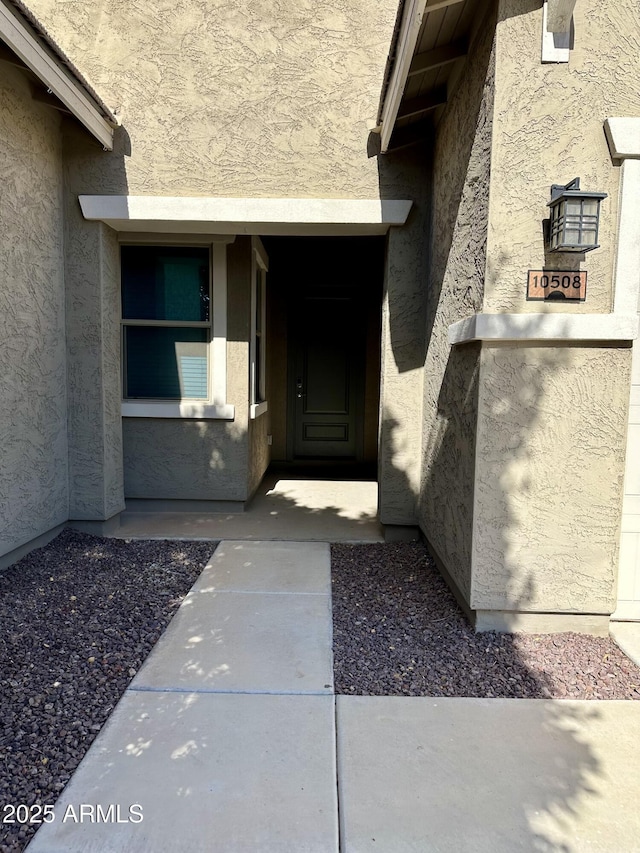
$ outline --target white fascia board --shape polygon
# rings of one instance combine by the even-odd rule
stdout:
[[[21,24],[18,18],[9,11],[4,4],[0,1],[0,37],[10,48],[55,96],[59,98],[84,127],[101,143],[106,150],[113,150],[113,128],[100,113],[88,97],[30,33]]]
[[[402,226],[406,221],[413,202],[409,200],[379,200],[233,198],[102,195],[98,196],[80,195],[79,199],[84,219],[101,221],[118,231],[140,231],[160,233],[273,234],[383,234],[392,226]]]
[[[407,0],[399,33],[396,57],[382,109],[380,125],[381,145],[381,154],[387,151],[394,128],[397,115],[406,84],[409,70],[416,46],[426,4],[426,0]]]
[[[638,318],[636,314],[579,314],[542,313],[504,314],[478,314],[459,321],[449,326],[449,344],[456,345],[472,342],[520,342],[543,341],[565,342],[572,341],[631,341],[638,336]]]

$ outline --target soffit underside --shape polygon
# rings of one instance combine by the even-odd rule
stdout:
[[[468,48],[479,22],[488,10],[489,0],[427,0],[422,17],[395,117],[388,149],[397,149],[429,137],[440,119],[464,69]],[[397,37],[393,48],[383,89],[380,114],[383,123],[385,102],[393,94],[392,79],[402,59],[402,26],[407,24],[404,19],[411,11],[411,6],[418,7],[425,1],[403,0],[398,15]]]

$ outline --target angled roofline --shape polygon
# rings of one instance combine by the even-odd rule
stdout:
[[[98,95],[81,73],[52,38],[43,26],[21,0],[0,0],[0,38],[7,46],[67,108],[82,125],[108,150],[113,150],[113,130],[119,123],[117,117]]]

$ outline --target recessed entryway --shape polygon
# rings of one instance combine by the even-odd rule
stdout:
[[[272,435],[272,461],[304,464],[311,460],[369,462],[375,464],[377,457],[380,361],[380,325],[385,237],[265,237],[263,241],[269,257],[269,292],[267,313],[269,406]]]

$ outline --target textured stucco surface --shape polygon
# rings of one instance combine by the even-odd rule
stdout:
[[[580,268],[588,272],[587,301],[569,306],[572,312],[608,312],[612,306],[612,281],[616,229],[619,170],[612,165],[602,125],[607,116],[640,114],[640,97],[637,82],[640,71],[640,6],[636,3],[611,0],[579,0],[574,11],[575,39],[568,64],[540,64],[542,4],[539,0],[500,0],[499,22],[497,27],[495,125],[492,165],[491,205],[484,310],[489,312],[516,311],[564,310],[562,303],[526,302],[525,295],[527,270],[548,267],[555,269]],[[551,184],[567,182],[579,175],[582,188],[608,192],[601,209],[600,248],[583,256],[545,254],[541,220],[547,218]]]
[[[119,248],[115,232],[100,223],[87,223],[82,219],[74,190],[73,172],[67,161],[66,223],[65,234],[66,269],[66,303],[70,505],[69,518],[81,520],[106,520],[123,508],[122,441],[120,409]]]
[[[0,207],[0,425],[0,556],[64,522],[68,516],[68,499],[63,254],[62,149],[58,114],[33,102],[26,78],[6,63],[0,61],[0,173],[2,177]]]
[[[125,489],[127,498],[244,501],[247,496],[246,469],[246,434],[233,423],[171,419],[144,419],[128,418],[123,421],[125,456]]]
[[[74,193],[237,197],[366,198],[413,198],[416,182],[404,176],[401,162],[390,170],[366,154],[369,131],[374,124],[397,10],[397,0],[383,0],[373,8],[364,0],[306,0],[293,4],[275,0],[246,4],[184,0],[180,3],[105,0],[89,6],[80,0],[33,0],[32,8],[122,119],[123,127],[116,131],[113,154],[107,154],[71,128],[67,159],[74,174]],[[229,402],[237,406],[235,423],[176,424],[127,419],[123,425],[127,496],[235,498],[237,490],[252,489],[266,460],[266,425],[273,419],[276,456],[283,450],[283,395],[265,418],[250,426],[246,414],[246,338],[229,338]],[[386,455],[401,472],[390,477],[390,500],[407,524],[415,521],[413,503],[418,486],[422,360],[412,357],[410,370],[402,354],[387,358],[390,417],[403,422],[393,439],[385,438]],[[390,239],[399,248],[390,268],[392,315],[408,318],[406,333],[394,331],[396,339],[389,349],[409,351],[419,315],[414,311],[422,284],[422,228]],[[370,428],[364,438],[369,455],[375,452],[377,380],[366,384]],[[177,470],[168,471],[167,454],[179,438]],[[234,484],[230,494],[216,494],[228,476]],[[86,476],[96,494],[106,486]],[[113,423],[110,447],[116,448],[118,429]],[[94,396],[91,405],[104,413],[104,403]],[[195,452],[192,466],[186,462],[189,444]],[[412,494],[401,493],[408,477]]]
[[[376,197],[378,182],[376,161],[365,156],[368,130],[374,124],[398,0],[382,0],[373,7],[365,0],[263,0],[247,4],[205,0],[183,0],[178,4],[164,0],[109,0],[88,4],[82,0],[32,0],[30,5],[112,108],[118,108],[131,143],[125,167],[130,194],[202,195],[253,197]],[[106,156],[97,165],[102,175],[91,192],[107,191],[118,158]],[[94,172],[87,174],[87,183],[96,183]]]
[[[269,429],[268,412],[255,419],[250,419],[248,427],[249,436],[248,449],[248,463],[247,496],[251,497],[260,484],[270,460],[270,448],[267,442],[267,437]]]
[[[494,88],[494,35],[495,17],[493,13],[487,16],[473,38],[464,77],[450,102],[438,129],[435,145],[432,226],[432,259],[429,280],[427,327],[429,336],[424,381],[424,423],[419,514],[421,528],[464,595],[468,596],[470,589],[477,389],[479,366],[479,345],[470,345],[452,349],[448,342],[448,325],[460,318],[481,310],[485,271]]]
[[[480,367],[470,603],[474,609],[610,613],[613,608],[618,549],[630,351],[605,347],[540,347],[524,344],[518,347],[483,347]],[[581,0],[575,8],[575,40],[568,64],[540,64],[541,3],[534,0],[500,0],[496,40],[496,79],[484,312],[531,311],[611,312],[613,305],[612,281],[615,249],[619,170],[612,165],[603,130],[603,120],[610,115],[639,114],[638,90],[640,10],[635,4]],[[608,192],[602,207],[600,249],[583,256],[545,255],[542,228],[551,183],[564,183],[579,175],[584,188]],[[586,303],[578,306],[525,301],[526,271],[544,266],[557,269],[584,269],[589,275]]]
[[[615,585],[621,505],[630,361],[628,349],[497,346],[483,348],[479,403],[471,607],[485,609],[611,613],[615,605]]]
[[[250,474],[249,450],[255,450],[248,438],[248,400],[251,258],[250,237],[241,237],[227,247],[228,290],[227,295],[228,318],[227,329],[227,402],[235,406],[235,421],[134,418],[123,418],[125,489],[127,498],[243,501],[247,499]]]
[[[379,161],[381,191],[392,193],[394,187],[401,187],[401,194],[414,199],[414,205],[406,225],[402,228],[392,228],[388,234],[384,276],[381,330],[381,364],[379,450],[378,467],[380,521],[390,525],[413,525],[417,523],[416,504],[420,483],[420,448],[422,432],[422,393],[425,352],[425,321],[427,268],[429,253],[426,237],[429,221],[429,206],[431,155],[428,145],[417,145],[399,154],[387,154]]]

